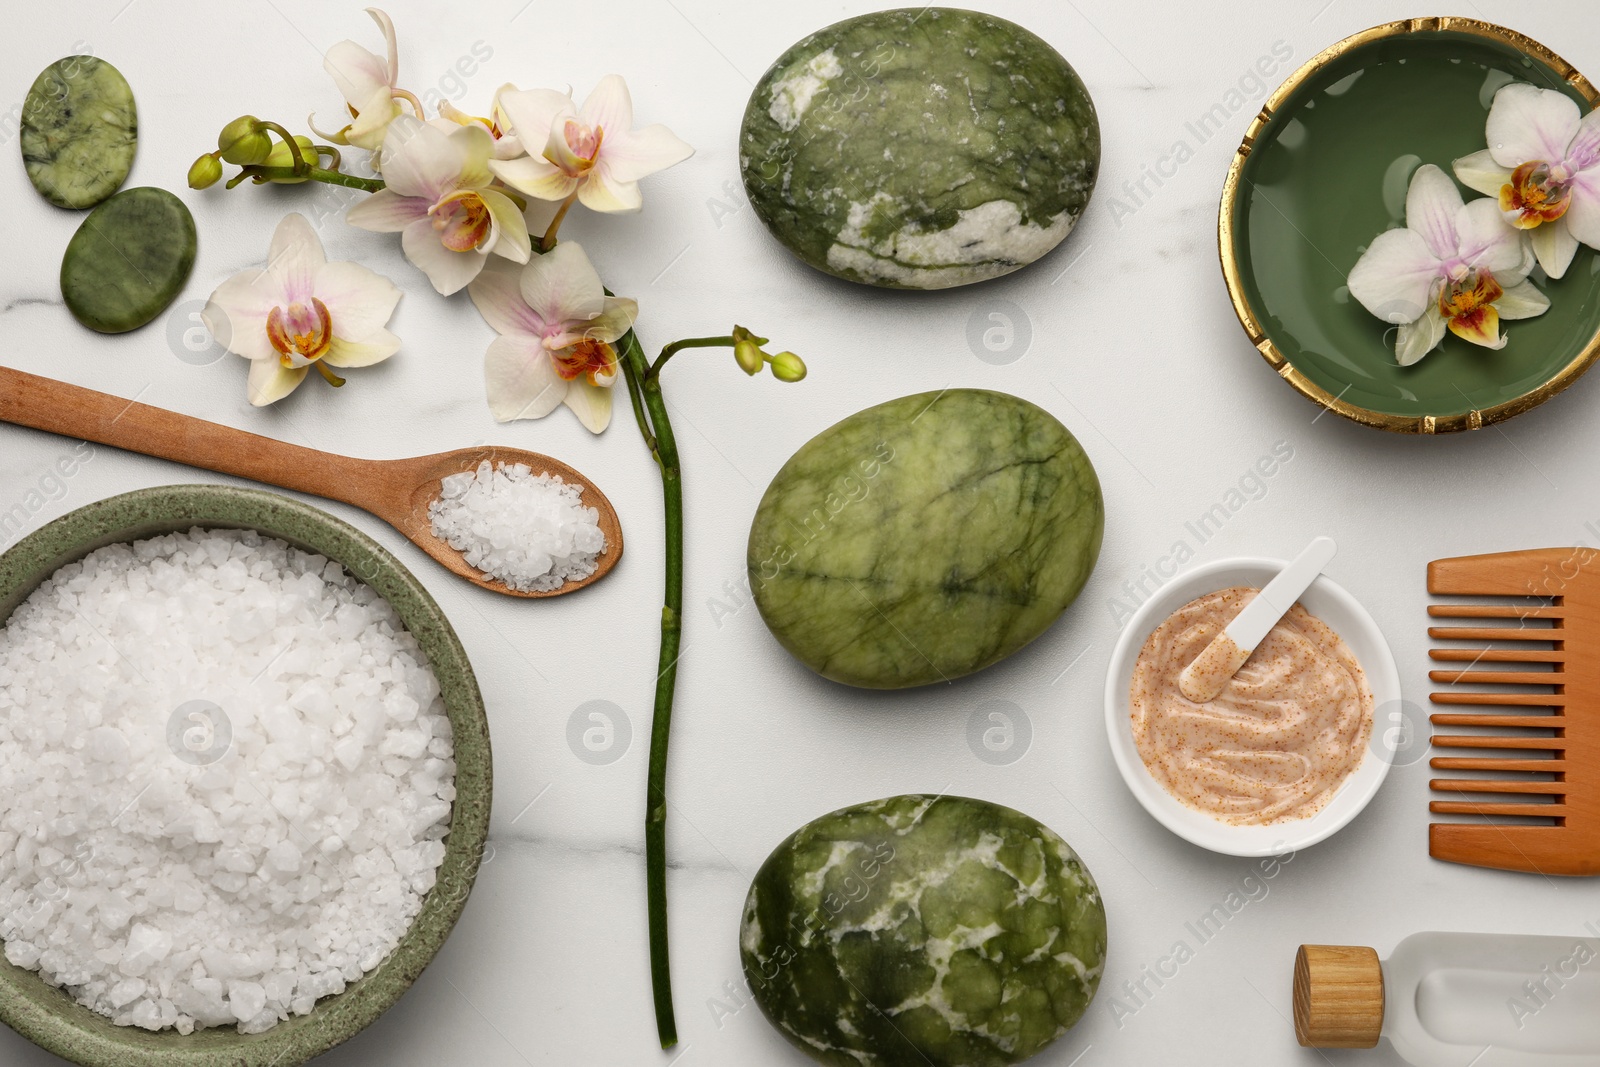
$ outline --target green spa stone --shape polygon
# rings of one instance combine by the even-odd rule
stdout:
[[[137,112],[132,90],[120,72],[111,64],[89,55],[70,55],[50,65],[36,78],[23,104],[19,141],[28,177],[40,195],[56,206],[72,209],[87,209],[107,199],[121,186],[131,170],[137,144]]]
[[[1107,950],[1106,914],[1095,881],[1071,847],[1051,830],[1021,812],[984,801],[950,796],[906,795],[846,808],[808,823],[781,844],[762,865],[748,893],[741,930],[741,956],[746,979],[763,1013],[795,1046],[819,1063],[841,1067],[1002,1067],[1026,1060],[1066,1033],[1085,1013],[1099,986]]]
[[[192,215],[179,198],[164,190],[147,186],[121,191],[89,213],[69,243],[61,267],[60,284],[67,307],[82,325],[103,333],[120,333],[139,328],[160,314],[181,291],[193,267],[197,249],[197,235]]]
[[[812,267],[851,281],[892,288],[941,289],[1001,276],[1043,257],[1066,237],[1086,207],[1100,166],[1100,130],[1090,93],[1068,62],[1043,39],[1006,19],[968,10],[932,7],[883,11],[842,21],[806,37],[780,56],[755,87],[743,118],[739,159],[745,188],[756,212],[779,241]]]
[[[760,502],[749,537],[747,565],[754,599],[764,620],[782,645],[809,668],[834,681],[867,688],[894,689],[946,681],[977,671],[1010,655],[1044,632],[1080,593],[1099,554],[1104,526],[1104,504],[1095,470],[1074,436],[1048,412],[1020,398],[987,390],[949,389],[896,399],[855,414],[812,438],[781,468]]]

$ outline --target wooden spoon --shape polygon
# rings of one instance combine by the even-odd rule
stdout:
[[[498,446],[476,447],[411,459],[391,460],[355,459],[306,448],[0,366],[0,421],[123,449],[350,504],[384,520],[453,573],[491,591],[517,597],[540,598],[573,592],[605,577],[622,556],[623,538],[617,513],[605,494],[568,465],[538,453]],[[439,496],[443,477],[474,469],[485,459],[494,464],[519,463],[582,487],[582,503],[597,510],[607,545],[592,575],[549,592],[521,592],[482,576],[458,551],[432,533],[428,504]]]

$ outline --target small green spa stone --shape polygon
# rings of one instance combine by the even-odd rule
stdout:
[[[1065,238],[1087,205],[1100,165],[1100,128],[1088,90],[1065,59],[1043,39],[1006,19],[967,10],[934,7],[890,10],[847,19],[802,39],[782,55],[757,84],[744,115],[739,158],[745,187],[755,210],[778,240],[811,266],[842,278],[883,287],[940,290],[1006,274],[1041,258]]]
[[[194,219],[180,199],[163,189],[140,187],[120,192],[91,211],[70,241],[62,263],[60,285],[67,306],[80,323],[102,333],[119,333],[136,329],[159,315],[180,293],[192,269],[198,248]]]
[[[978,671],[1017,651],[1049,627],[1081,591],[1099,554],[1104,526],[1103,498],[1093,466],[1072,434],[1048,412],[1020,398],[990,390],[952,389],[900,398],[859,412],[809,440],[777,473],[758,507],[748,544],[748,575],[759,612],[780,643],[807,666],[831,680],[866,688],[894,689],[945,681]]]
[[[43,197],[60,208],[79,209],[92,207],[114,194],[130,173],[136,149],[137,121],[135,101],[128,83],[114,66],[92,56],[74,55],[58,60],[39,74],[24,102],[20,132],[21,150],[29,180]]]
[[[1003,1067],[1021,1062],[1065,1034],[1085,1013],[1100,983],[1107,951],[1106,915],[1095,881],[1070,846],[1048,828],[1020,812],[976,799],[910,794],[843,809],[805,825],[777,848],[758,871],[747,898],[741,932],[741,958],[750,989],[765,1015],[794,1045],[819,1063],[841,1067]]]

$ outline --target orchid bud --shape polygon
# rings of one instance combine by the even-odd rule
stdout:
[[[295,157],[288,143],[280,140],[273,145],[270,151],[261,162],[262,166],[274,168],[289,168],[295,165]],[[314,165],[318,158],[314,143],[310,137],[302,135],[294,138],[300,149],[301,157]],[[285,177],[269,179],[274,182],[284,184],[293,184],[305,181],[306,177]]]
[[[201,156],[194,162],[188,172],[187,181],[190,188],[198,190],[206,188],[216,183],[223,175],[223,169],[216,155],[207,153]]]
[[[749,375],[754,376],[759,374],[762,370],[765,362],[763,354],[759,346],[751,340],[747,339],[737,341],[734,347],[734,355],[739,367]]]
[[[767,344],[769,339],[756,335],[748,329],[742,326],[736,324],[733,328],[732,333],[732,338],[736,342],[748,340],[759,346]]]
[[[772,370],[775,377],[781,381],[791,383],[800,381],[806,377],[807,367],[801,358],[793,352],[783,351],[771,357]]]
[[[256,117],[247,115],[234,120],[226,125],[218,136],[219,151],[223,160],[236,165],[247,166],[261,163],[268,155],[272,147],[272,139]]]

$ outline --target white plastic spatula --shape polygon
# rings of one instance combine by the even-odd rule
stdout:
[[[1337,551],[1335,542],[1329,537],[1318,537],[1278,574],[1181,673],[1179,683],[1181,693],[1194,703],[1205,703],[1215,698],[1281,618],[1316,579]]]

